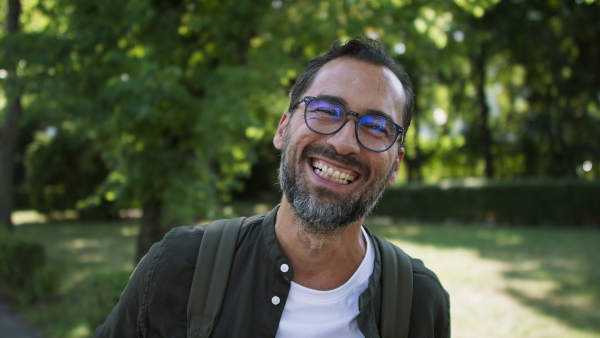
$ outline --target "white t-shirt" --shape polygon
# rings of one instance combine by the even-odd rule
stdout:
[[[364,337],[358,327],[356,319],[359,313],[358,300],[361,293],[367,288],[370,277],[373,271],[375,255],[371,240],[362,227],[362,232],[367,244],[367,250],[362,262],[351,278],[343,285],[333,290],[321,291],[307,288],[292,282],[288,298],[279,325],[276,337],[281,338],[300,337],[304,338],[319,337]]]

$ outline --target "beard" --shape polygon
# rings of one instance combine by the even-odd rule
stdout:
[[[368,216],[379,201],[383,194],[388,181],[393,172],[393,166],[386,172],[382,170],[371,175],[371,170],[368,165],[353,156],[342,156],[331,148],[319,145],[309,145],[304,149],[299,157],[297,155],[298,149],[292,147],[288,133],[286,131],[281,157],[281,162],[279,172],[279,178],[281,190],[286,196],[294,211],[296,218],[311,232],[315,234],[331,234],[345,228],[359,220]],[[307,175],[300,170],[305,167],[307,157],[317,155],[360,170],[363,176],[362,187],[356,187],[354,191],[340,197],[338,193],[326,187],[320,186],[314,187],[314,192],[310,191],[307,182]],[[370,177],[374,177],[373,182],[369,182]]]

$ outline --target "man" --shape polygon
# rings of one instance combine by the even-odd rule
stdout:
[[[327,54],[314,58],[299,79],[292,93],[289,109],[282,115],[273,143],[281,152],[280,183],[283,194],[281,204],[270,212],[254,218],[241,229],[219,319],[214,326],[213,337],[379,337],[379,302],[381,298],[381,253],[374,238],[363,225],[363,221],[379,200],[386,186],[394,183],[405,152],[402,145],[412,115],[413,97],[410,81],[376,41],[356,38],[343,45],[334,42]],[[204,232],[202,227],[182,227],[169,232],[161,242],[155,244],[136,269],[119,302],[105,323],[96,330],[97,336],[110,337],[184,337],[186,333],[186,309],[199,246]],[[412,259],[414,285],[409,337],[450,337],[449,300],[437,277],[418,260]]]

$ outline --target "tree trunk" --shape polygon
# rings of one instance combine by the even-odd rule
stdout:
[[[140,223],[140,232],[138,236],[138,241],[136,257],[136,262],[139,262],[149,250],[153,244],[161,239],[162,232],[162,219],[163,201],[154,195],[144,203],[142,207],[143,214]]]
[[[491,144],[492,146],[491,133],[488,125],[489,115],[489,108],[486,99],[485,91],[486,73],[486,63],[485,46],[482,44],[479,54],[476,59],[475,64],[475,70],[477,78],[477,97],[480,115],[480,126],[482,141],[482,148],[485,165],[485,176],[490,179],[494,177],[494,169],[493,160],[491,152]]]
[[[7,63],[5,67],[8,76],[5,91],[7,100],[7,104],[3,123],[0,130],[0,225],[3,224],[11,231],[14,229],[11,217],[13,202],[14,155],[18,137],[19,125],[22,116],[21,95],[17,77],[16,76],[16,57],[11,53],[12,51],[7,48],[5,52]],[[21,12],[21,5],[19,0],[9,0],[7,19],[7,35],[16,34],[19,30],[19,20]]]

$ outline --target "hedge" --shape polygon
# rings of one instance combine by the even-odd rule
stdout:
[[[446,221],[450,220],[472,222],[482,221],[517,224],[584,225],[600,225],[600,204],[598,200],[600,193],[600,181],[592,181],[572,179],[523,179],[502,181],[496,180],[467,179],[459,181],[449,181],[434,185],[409,184],[388,188],[379,204],[375,214],[391,216],[395,218],[414,219],[426,221]]]
[[[0,287],[14,300],[21,304],[29,304],[41,299],[54,296],[58,288],[58,271],[50,269],[46,266],[46,254],[45,249],[41,243],[35,240],[20,237],[0,228]]]

